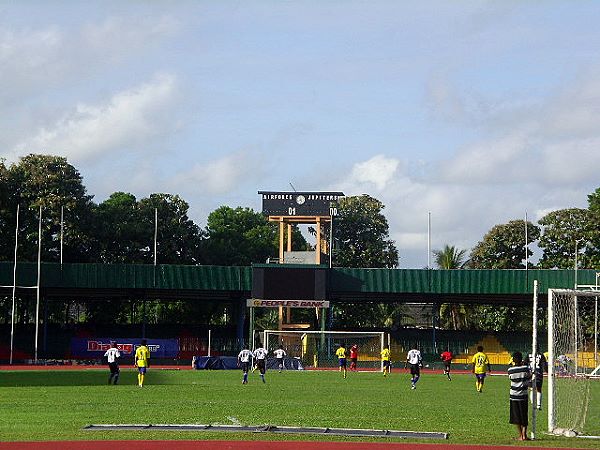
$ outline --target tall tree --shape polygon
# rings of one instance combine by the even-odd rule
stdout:
[[[452,303],[450,304],[442,304],[439,311],[439,315],[440,325],[444,328],[450,328],[457,330],[468,326],[468,319],[472,308],[468,305],[464,305]],[[453,246],[445,245],[442,250],[438,250],[433,252],[436,264],[438,268],[447,270],[462,269],[466,263],[465,258],[466,252],[465,248],[460,250]]]
[[[152,235],[150,230],[142,231],[141,216],[136,197],[130,193],[116,192],[95,208],[94,235],[98,244],[100,261],[104,263],[149,263],[142,250],[151,246]]]
[[[189,204],[177,195],[158,193],[143,199],[139,202],[140,221],[142,228],[153,237],[155,222],[155,210],[158,217],[157,226],[157,257],[160,264],[197,264],[203,262],[203,255],[201,254],[202,234],[198,226],[188,216]],[[153,259],[153,249],[146,259]]]
[[[265,262],[267,258],[276,255],[278,251],[276,244],[277,240],[277,233],[275,227],[267,221],[266,217],[249,208],[222,206],[210,213],[207,220],[207,245],[206,249],[208,261],[212,264],[223,265],[247,265],[258,262]]]
[[[571,208],[550,212],[539,221],[543,228],[543,232],[538,245],[544,251],[539,263],[540,268],[553,269],[560,269],[573,268],[576,248],[578,255],[578,264],[580,268],[591,268],[591,261],[585,252],[594,238],[593,222],[589,210],[578,208]]]
[[[349,267],[378,268],[390,268],[397,267],[399,258],[398,250],[396,249],[394,241],[389,239],[389,225],[382,211],[384,207],[383,203],[365,194],[360,196],[352,196],[341,199],[338,206],[338,217],[335,222],[334,231],[334,239],[338,240],[340,248],[335,252],[334,264],[338,266]]]
[[[0,235],[0,261],[12,259],[8,257],[10,253],[11,243],[14,235],[8,231],[11,227],[11,210],[12,206],[9,202],[8,171],[4,160],[0,158],[0,230],[4,230]]]
[[[453,246],[445,245],[442,250],[437,250],[433,252],[436,264],[439,269],[461,269],[465,266],[466,262],[466,254],[467,250],[463,249],[460,250]]]
[[[60,237],[61,207],[64,208],[65,221],[64,236],[64,252],[65,260],[71,262],[84,262],[94,258],[89,231],[91,226],[92,196],[87,195],[80,173],[64,157],[31,154],[24,157],[17,163],[10,166],[7,177],[9,212],[12,216],[11,222],[15,223],[15,210],[17,204],[21,206],[19,248],[19,257],[28,260],[35,260],[37,256],[38,225],[39,207],[42,206],[43,228],[43,261],[58,261],[60,256]]]
[[[586,255],[589,260],[589,268],[600,269],[600,188],[597,188],[592,194],[588,195],[588,204],[590,227],[589,245],[586,251]]]
[[[540,237],[540,231],[539,227],[528,221],[526,225],[524,220],[513,220],[508,223],[494,226],[474,248],[471,252],[469,266],[476,269],[516,269],[525,268],[525,224],[527,227],[527,258],[531,257],[533,253],[528,246]]]

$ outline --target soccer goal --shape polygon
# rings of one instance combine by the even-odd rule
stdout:
[[[353,332],[331,331],[296,331],[264,330],[263,337],[266,348],[271,351],[281,345],[289,357],[300,359],[304,367],[323,368],[330,368],[337,367],[338,361],[335,353],[341,343],[347,351],[349,365],[349,349],[355,344],[358,348],[358,359],[357,366],[358,370],[369,369],[382,370],[381,353],[385,345],[385,332]]]
[[[584,433],[590,400],[590,381],[598,371],[598,300],[600,292],[589,290],[561,290],[549,289],[548,294],[548,427],[550,433],[571,436]]]

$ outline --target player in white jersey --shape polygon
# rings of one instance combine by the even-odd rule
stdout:
[[[262,343],[258,343],[258,347],[254,351],[253,355],[256,361],[256,365],[258,370],[259,370],[261,378],[264,384],[265,382],[266,360],[268,353],[266,349],[262,347]]]
[[[242,384],[248,384],[248,373],[251,363],[253,357],[253,353],[245,345],[238,355],[238,366],[240,366],[243,372],[243,379]]]
[[[407,359],[405,365],[405,370],[408,364],[410,364],[411,378],[411,389],[416,389],[416,384],[420,377],[420,369],[422,366],[422,361],[421,352],[417,348],[416,344],[407,354]]]
[[[120,353],[114,341],[110,341],[110,348],[105,352],[104,356],[107,360],[109,367],[110,373],[108,381],[109,386],[114,378],[114,384],[116,385],[119,379],[120,371],[117,359],[120,358]]]
[[[280,345],[277,349],[273,351],[273,353],[277,361],[278,365],[279,372],[281,372],[284,367],[284,359],[286,355],[286,353],[282,346]]]

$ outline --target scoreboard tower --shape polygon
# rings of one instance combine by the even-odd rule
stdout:
[[[262,213],[268,216],[269,221],[279,223],[279,262],[284,263],[284,251],[292,252],[292,224],[316,224],[316,251],[315,264],[321,264],[321,252],[328,249],[322,247],[321,224],[331,222],[338,213],[338,200],[345,196],[342,192],[288,192],[258,191],[262,198]],[[285,236],[287,230],[287,248],[285,248]]]

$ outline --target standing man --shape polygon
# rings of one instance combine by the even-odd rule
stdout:
[[[346,354],[346,350],[343,344],[339,344],[339,346],[337,350],[336,351],[336,356],[338,357],[339,367],[339,371],[343,374],[343,378],[346,378],[347,370]]]
[[[277,349],[273,351],[273,353],[276,359],[278,366],[278,370],[280,374],[283,368],[284,370],[284,359],[286,355],[286,353],[281,344]]]
[[[350,370],[357,371],[358,348],[358,347],[355,343],[350,349],[350,358],[351,362],[350,366]]]
[[[479,345],[477,348],[477,353],[473,356],[472,361],[472,373],[474,373],[476,377],[476,386],[477,392],[482,393],[484,382],[486,376],[486,372],[491,372],[491,368],[488,357],[483,351],[483,346]]]
[[[537,353],[536,356],[535,361],[533,361],[533,356],[529,354],[528,358],[530,370],[535,373],[535,388],[537,392],[536,398],[537,398],[536,406],[538,410],[541,410],[542,400],[542,391],[544,374],[548,369],[547,361],[543,353]],[[533,405],[533,388],[530,393],[530,398]]]
[[[516,351],[513,355],[514,366],[508,368],[508,373],[510,384],[510,414],[509,423],[516,425],[519,435],[517,439],[522,441],[529,440],[527,436],[528,416],[528,404],[527,393],[531,378],[531,372],[529,366],[523,363],[523,358],[521,352]]]
[[[453,357],[452,353],[449,349],[445,351],[440,355],[444,365],[444,373],[451,382],[450,370],[451,364]]]
[[[416,385],[420,377],[420,369],[422,366],[422,358],[421,353],[418,349],[416,343],[413,348],[407,354],[407,359],[405,365],[405,370],[408,364],[410,364],[411,380],[411,389],[416,389]]]
[[[268,353],[266,349],[262,347],[262,343],[258,342],[258,348],[256,348],[253,354],[256,362],[256,368],[258,369],[263,383],[266,383],[265,379],[266,365],[266,360]]]
[[[110,385],[114,378],[114,384],[115,386],[118,382],[120,371],[117,359],[120,358],[120,353],[114,341],[110,341],[110,348],[106,351],[104,355],[107,359],[108,364],[110,372],[108,383]]]
[[[389,345],[385,345],[383,350],[381,352],[381,356],[383,368],[383,374],[385,378],[389,372],[390,373],[391,368],[390,357],[390,352]]]
[[[141,339],[141,345],[136,349],[134,366],[138,368],[138,385],[141,389],[143,387],[145,375],[149,366],[150,352],[148,348],[146,339]]]
[[[243,377],[242,384],[248,384],[248,374],[250,367],[253,354],[245,345],[238,355],[238,367],[242,367],[241,368],[243,372]]]

